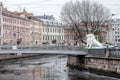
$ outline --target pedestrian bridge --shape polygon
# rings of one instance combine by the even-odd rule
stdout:
[[[17,49],[13,49],[12,46],[1,46],[0,48],[0,52],[1,56],[3,54],[15,54],[19,55],[26,54],[50,54],[65,55],[87,55],[87,51],[84,47],[76,46],[70,46],[60,45],[62,46],[58,45],[39,45],[41,46],[37,45],[31,45],[33,46],[29,45],[26,45],[28,46],[22,45],[23,46],[19,45],[21,46],[17,46]]]

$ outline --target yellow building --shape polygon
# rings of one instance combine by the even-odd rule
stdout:
[[[33,16],[31,16],[27,18],[31,19],[29,20],[31,21],[30,28],[31,42],[33,44],[41,44],[41,31],[42,25],[41,21],[37,18]]]

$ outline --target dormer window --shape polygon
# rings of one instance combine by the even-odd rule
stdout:
[[[50,25],[52,25],[52,22],[50,22]]]
[[[54,24],[52,21],[52,26]]]
[[[45,21],[45,24],[48,25],[50,23],[47,21]]]

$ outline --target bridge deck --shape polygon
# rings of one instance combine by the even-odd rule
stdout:
[[[23,47],[19,46],[18,49],[14,50],[13,49],[9,47],[10,48],[5,48],[0,50],[0,54],[12,54],[10,53],[15,54],[34,54],[32,53],[37,54],[56,54],[71,55],[86,55],[87,54],[86,50],[82,47],[76,46],[36,46],[24,47],[26,46]]]

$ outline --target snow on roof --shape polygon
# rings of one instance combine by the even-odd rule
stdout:
[[[109,22],[109,24],[114,25],[120,24],[120,19],[111,19]]]
[[[41,19],[41,20],[45,26],[46,25],[57,26],[62,26],[62,23],[59,22],[55,20],[53,20]]]
[[[43,22],[43,25],[48,25],[51,26],[49,25],[54,26],[62,26],[62,23],[57,21],[58,20],[55,20],[53,16],[49,16],[46,15],[42,16],[35,16],[38,18]]]

